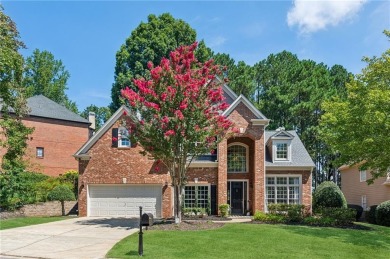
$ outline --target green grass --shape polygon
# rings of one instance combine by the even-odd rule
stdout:
[[[372,228],[371,230],[361,230],[303,226],[255,224],[227,224],[219,229],[200,231],[170,231],[150,230],[144,232],[144,258],[151,258],[279,258],[389,258],[390,244],[390,228],[383,227],[367,224],[363,224]],[[138,257],[138,234],[133,234],[118,242],[107,254],[107,258],[127,258]]]
[[[0,223],[0,230],[2,230],[26,226],[39,224],[68,219],[68,217],[25,217],[21,218],[16,218],[1,220]]]

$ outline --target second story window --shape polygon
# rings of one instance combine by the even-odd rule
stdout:
[[[277,143],[276,146],[276,159],[281,160],[288,160],[288,147],[287,143]]]
[[[248,170],[248,149],[246,146],[239,144],[235,144],[233,143],[228,147],[227,152],[227,171],[230,173],[246,173]]]
[[[127,129],[124,127],[120,127],[118,130],[118,147],[130,147],[131,145],[129,137],[129,133]]]
[[[37,147],[36,150],[36,157],[39,158],[44,158],[44,148],[42,147]]]
[[[360,182],[364,182],[368,179],[367,178],[366,170],[360,170]]]

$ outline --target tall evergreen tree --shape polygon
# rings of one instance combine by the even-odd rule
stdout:
[[[134,89],[133,78],[149,77],[149,72],[147,68],[147,62],[151,61],[155,64],[159,63],[162,57],[168,57],[169,53],[181,45],[189,45],[196,41],[196,34],[195,30],[191,28],[189,24],[180,19],[176,19],[167,12],[159,16],[149,15],[146,23],[142,22],[137,28],[133,30],[131,34],[116,54],[115,79],[111,92],[112,102],[109,106],[113,112],[121,106],[120,93],[121,90],[128,86]],[[202,52],[202,55],[207,56],[208,54]]]
[[[56,60],[53,54],[48,51],[42,51],[35,49],[30,57],[27,57],[24,72],[23,85],[26,89],[27,97],[41,94],[73,111],[73,112],[78,113],[76,104],[69,99],[65,92],[68,89],[67,84],[70,74],[65,68],[61,60]]]

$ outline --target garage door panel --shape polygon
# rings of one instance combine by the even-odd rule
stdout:
[[[162,191],[161,186],[145,185],[122,185],[118,186],[110,185],[92,185],[88,187],[89,191],[89,200],[88,204],[89,208],[89,216],[99,216],[122,217],[139,217],[139,206],[143,206],[143,213],[151,213],[156,217],[161,217],[161,201]]]

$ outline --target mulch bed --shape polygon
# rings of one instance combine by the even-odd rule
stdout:
[[[210,229],[214,229],[222,227],[224,224],[223,222],[219,223],[215,223],[211,221],[203,220],[184,220],[179,224],[174,223],[174,220],[165,220],[167,221],[157,222],[152,226],[147,228],[149,229],[147,230],[168,230],[187,231],[206,230]]]

